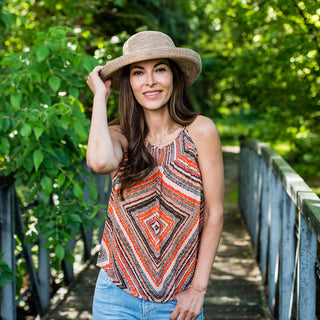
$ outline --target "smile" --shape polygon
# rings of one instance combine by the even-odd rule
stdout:
[[[156,91],[152,92],[147,92],[143,94],[146,96],[153,97],[158,95],[162,92],[160,91]]]

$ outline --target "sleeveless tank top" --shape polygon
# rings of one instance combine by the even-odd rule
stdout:
[[[183,128],[173,142],[161,149],[146,142],[146,146],[153,156],[156,162],[154,170],[143,180],[131,187],[124,190],[122,199],[120,193],[119,177],[123,174],[125,165],[128,161],[126,152],[119,166],[112,174],[112,189],[108,207],[108,211],[99,253],[97,264],[105,270],[115,285],[134,296],[147,300],[157,302],[167,302],[173,300],[176,294],[187,289],[192,280],[196,264],[203,223],[203,189],[196,148],[186,128]]]

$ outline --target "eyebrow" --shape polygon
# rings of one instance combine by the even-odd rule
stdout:
[[[167,66],[169,65],[165,62],[158,62],[160,63],[156,63],[153,67],[154,68],[158,67],[158,66],[163,64]],[[133,65],[135,66],[130,67],[130,71],[131,70],[135,68],[143,70],[144,69],[143,67],[138,65]]]

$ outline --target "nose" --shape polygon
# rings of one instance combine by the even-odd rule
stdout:
[[[151,87],[155,85],[156,83],[156,81],[153,73],[151,72],[147,73],[147,75],[146,84]]]

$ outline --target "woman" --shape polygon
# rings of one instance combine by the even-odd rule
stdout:
[[[193,110],[186,88],[196,80],[201,70],[201,60],[197,53],[189,49],[177,48],[169,36],[157,31],[144,31],[134,35],[124,44],[122,56],[113,60],[103,67],[97,66],[88,77],[88,84],[94,94],[92,118],[87,150],[87,161],[89,168],[100,174],[112,174],[112,190],[105,227],[97,264],[101,267],[96,286],[93,305],[93,319],[126,319],[180,319],[203,319],[202,310],[210,273],[217,250],[223,223],[223,206],[224,178],[220,139],[215,124],[209,119],[199,115]],[[106,106],[111,88],[120,91],[119,102],[119,119],[115,124],[108,125]]]

